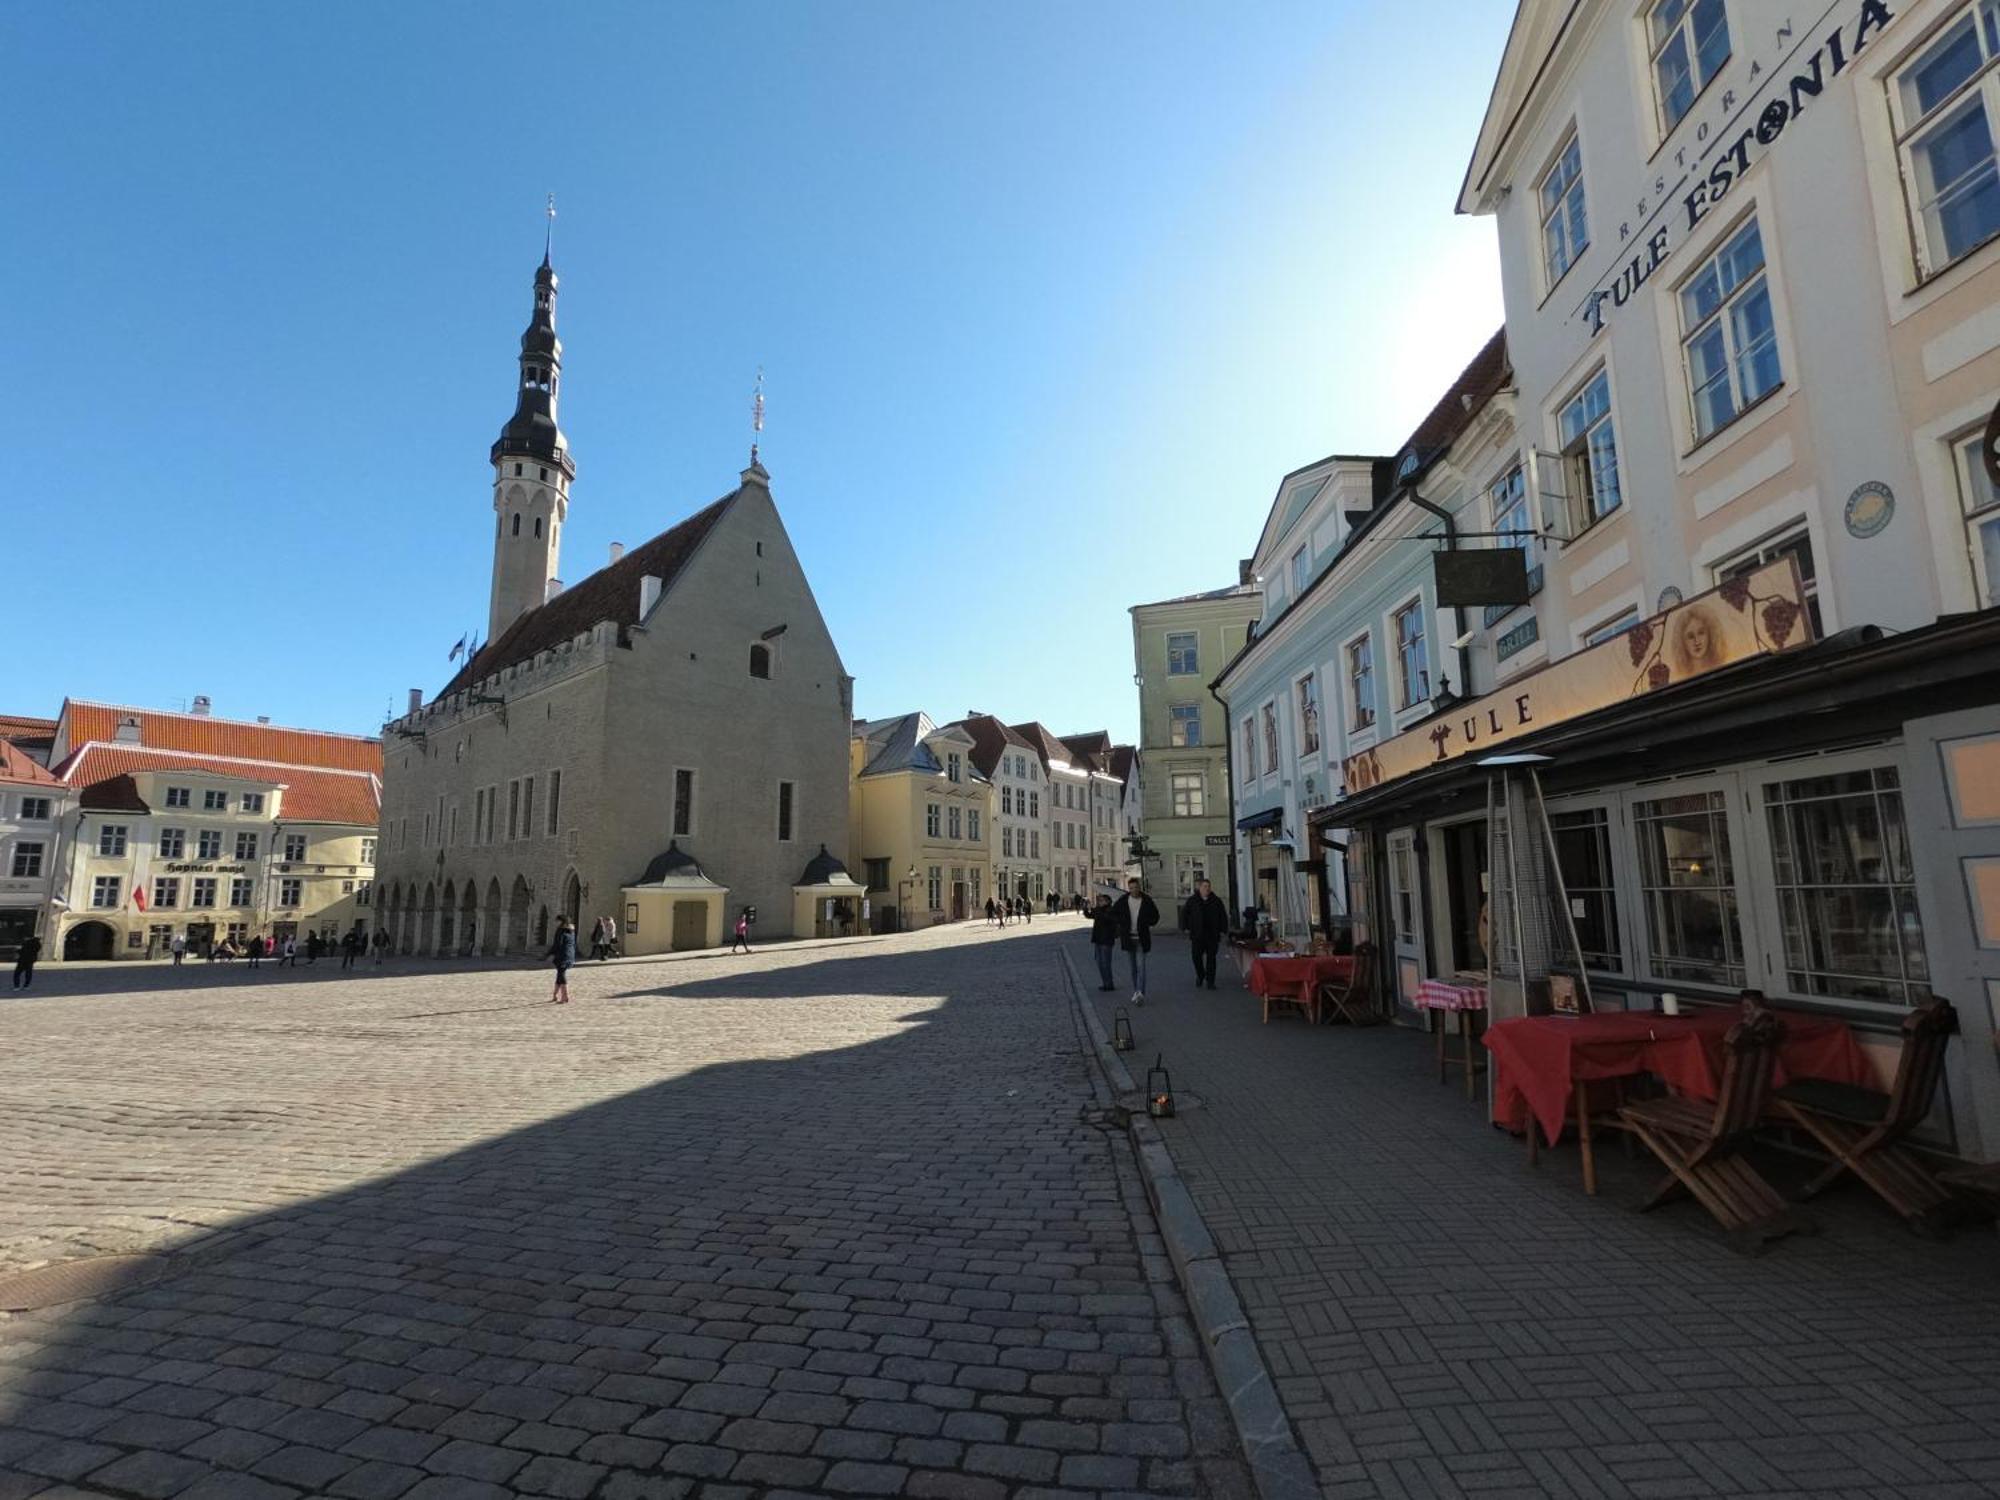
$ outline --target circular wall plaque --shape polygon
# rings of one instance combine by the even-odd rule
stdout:
[[[1890,486],[1878,481],[1867,481],[1856,487],[1848,499],[1844,509],[1845,526],[1850,534],[1859,539],[1873,538],[1888,526],[1894,514],[1895,500]]]
[[[1668,585],[1661,590],[1656,603],[1656,612],[1663,612],[1680,604],[1684,597],[1682,590],[1675,585]]]

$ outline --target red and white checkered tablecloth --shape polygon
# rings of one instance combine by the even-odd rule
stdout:
[[[1478,1011],[1487,1009],[1487,991],[1483,985],[1459,984],[1437,979],[1425,979],[1418,986],[1413,1002],[1416,1008],[1449,1011]]]

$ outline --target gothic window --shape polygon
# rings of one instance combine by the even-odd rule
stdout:
[[[517,537],[520,533],[521,517],[517,511],[513,516],[512,529],[512,534]]]
[[[771,654],[768,645],[756,643],[750,647],[750,675],[757,678],[766,679],[771,678]]]
[[[539,538],[542,533],[542,519],[535,516],[533,524],[533,532],[535,537]]]

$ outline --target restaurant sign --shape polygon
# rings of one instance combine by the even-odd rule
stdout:
[[[1486,696],[1455,706],[1376,746],[1347,757],[1342,767],[1348,793],[1356,794],[1424,768],[1465,755],[1483,753],[1506,742],[1617,703],[1685,682],[1727,665],[1809,643],[1813,634],[1795,561],[1788,555],[1636,624],[1622,634],[1525,675]]]

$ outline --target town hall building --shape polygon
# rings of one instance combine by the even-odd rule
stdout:
[[[827,931],[829,903],[859,902],[844,867],[848,836],[847,749],[853,690],[775,504],[755,448],[734,490],[566,589],[557,573],[576,465],[557,420],[562,350],[554,328],[557,279],[547,255],[536,272],[533,315],[521,342],[517,409],[492,447],[494,531],[488,637],[438,695],[386,725],[378,883],[380,919],[399,952],[436,955],[530,953],[546,948],[556,916],[566,914],[587,933],[598,916],[617,919],[625,953],[715,946],[741,911],[753,908],[760,938]]]

